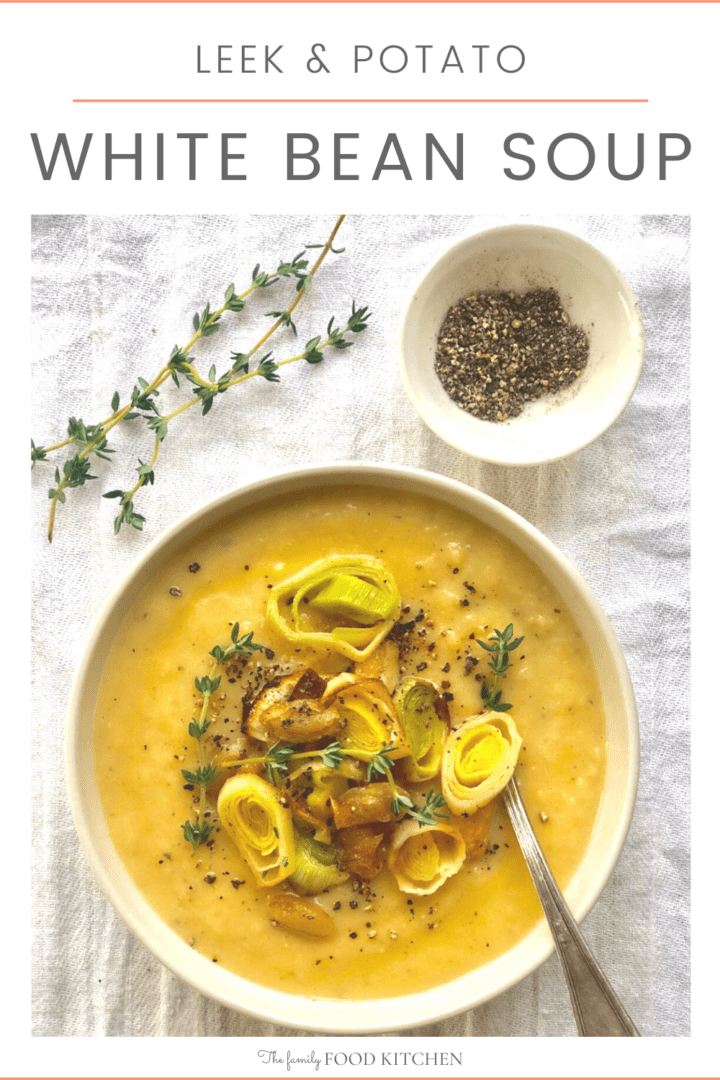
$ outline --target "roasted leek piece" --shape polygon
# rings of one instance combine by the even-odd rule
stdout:
[[[303,833],[295,832],[295,868],[289,879],[297,891],[303,895],[315,895],[348,880],[349,874],[340,870],[337,865],[339,853],[334,846],[318,843]]]
[[[253,774],[246,773],[236,775],[227,780],[220,792],[217,805],[218,813],[223,826],[245,858],[260,884],[269,887],[285,879],[294,872],[296,858],[291,811],[281,803],[279,792],[265,780]]]
[[[410,749],[410,757],[405,764],[405,772],[409,781],[420,782],[434,778],[441,769],[443,748],[450,725],[448,708],[439,691],[432,682],[416,678],[403,679],[394,698],[399,719],[408,741]]]
[[[394,694],[400,680],[399,667],[399,650],[397,644],[391,640],[387,639],[382,642],[366,660],[356,663],[354,667],[354,674],[359,677],[366,678],[378,678],[384,683],[390,694]]]
[[[393,577],[380,560],[364,555],[339,555],[320,560],[284,581],[272,590],[267,609],[268,619],[273,628],[293,643],[331,649],[355,661],[368,657],[389,632],[400,611],[400,596]]]
[[[340,725],[340,719],[336,712],[325,707],[321,698],[310,698],[308,686],[317,686],[321,695],[327,685],[312,669],[307,668],[272,681],[264,688],[251,707],[246,724],[248,733],[255,739],[265,742],[281,741],[299,743],[332,736]]]
[[[391,787],[388,782],[377,782],[351,788],[338,798],[332,800],[335,826],[339,829],[379,822],[389,822],[394,820],[396,816],[392,808],[394,795],[399,789]]]
[[[495,800],[473,813],[464,813],[450,817],[446,823],[457,829],[463,837],[466,847],[466,859],[470,861],[475,860],[487,852],[490,840],[490,828],[497,804]]]
[[[442,769],[442,790],[448,806],[455,813],[471,813],[486,805],[501,792],[513,774],[522,742],[512,719],[506,713],[488,712],[470,718],[450,734],[444,751]]]
[[[272,896],[268,901],[268,914],[273,921],[286,929],[312,937],[326,938],[331,936],[336,932],[332,916],[311,900],[288,893]]]
[[[399,722],[395,706],[382,680],[359,678],[349,673],[344,673],[329,681],[324,703],[338,713],[341,722],[337,737],[338,743],[361,760],[368,760],[384,749],[388,750],[388,756],[394,759],[405,757],[410,753],[410,747]]]
[[[342,829],[338,833],[338,843],[342,851],[341,864],[343,868],[367,881],[373,879],[386,867],[386,827],[376,824],[354,826]]]
[[[392,837],[388,857],[388,867],[395,877],[402,892],[420,895],[432,894],[450,877],[457,873],[464,861],[466,852],[465,843],[459,831],[448,824],[422,825],[414,818],[401,823]]]

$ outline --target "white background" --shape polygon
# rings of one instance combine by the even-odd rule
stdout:
[[[711,566],[717,385],[717,171],[715,41],[720,21],[714,4],[211,5],[3,4],[5,136],[3,230],[6,497],[3,541],[9,613],[22,620],[27,589],[19,582],[27,504],[25,395],[30,213],[218,212],[239,210],[370,211],[616,212],[689,212],[693,217],[694,551],[695,607],[694,733],[696,750],[695,805],[694,1001],[692,1038],[585,1047],[571,1040],[555,1045],[519,1039],[461,1046],[469,1075],[712,1075],[716,1068],[714,990],[717,934],[711,929],[714,844],[702,845],[714,832],[713,755],[717,747],[714,685],[710,684],[714,638],[710,614],[718,592]],[[235,1048],[231,1068],[221,1069],[212,1041],[126,1039],[110,1046],[90,1040],[30,1040],[28,1028],[28,897],[23,821],[30,813],[24,751],[16,737],[28,721],[25,633],[20,648],[6,657],[6,834],[3,894],[6,978],[13,991],[3,1010],[6,1073],[21,1075],[103,1074],[258,1075],[252,1039]],[[523,46],[527,59],[523,73],[395,75],[352,75],[352,45],[432,44],[436,53],[468,43]],[[260,97],[476,97],[649,98],[649,104],[341,104],[111,105],[72,104],[73,97]],[[326,147],[332,131],[357,132],[359,183],[333,183],[328,164],[315,182],[286,183],[283,153],[286,131],[313,131]],[[284,44],[285,75],[196,75],[196,45]],[[599,157],[590,177],[565,183],[549,173],[541,153],[553,137],[565,131],[580,131],[593,141]],[[64,130],[76,149],[87,130],[95,133],[83,179],[71,183],[60,161],[57,180],[41,181],[29,132],[38,131],[44,149]],[[424,133],[431,131],[449,148],[457,131],[466,133],[466,181],[422,179]],[[608,176],[605,147],[608,132],[618,133],[618,146],[632,152],[637,131],[646,134],[646,167],[642,178],[624,183]],[[517,130],[533,135],[538,169],[533,179],[519,184],[503,176],[502,138]],[[129,152],[135,130],[145,133],[146,180],[133,182],[131,163],[117,162],[114,182],[103,181],[102,139],[113,131],[117,150]],[[247,132],[247,182],[220,182],[219,157],[221,131]],[[399,134],[415,179],[409,183],[396,173],[369,180],[387,131]],[[669,166],[667,181],[658,180],[657,145],[660,131],[685,133],[694,144],[689,160]],[[196,183],[188,182],[175,133],[207,131]],[[333,75],[309,75],[303,66],[314,42],[324,42]],[[166,181],[154,181],[154,133],[166,132]],[[404,1040],[354,1039],[352,1049],[388,1049]],[[669,657],[669,678],[678,692],[687,693],[688,673],[674,671]],[[339,1048],[345,1040],[313,1040],[316,1053]]]

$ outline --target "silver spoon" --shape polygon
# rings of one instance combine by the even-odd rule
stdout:
[[[545,859],[531,826],[514,779],[511,779],[503,792],[504,802],[544,910],[564,973],[578,1030],[579,1036],[614,1037],[640,1037],[640,1034],[607,981],[584,939],[568,907]]]

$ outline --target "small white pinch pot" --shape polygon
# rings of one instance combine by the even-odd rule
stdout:
[[[430,266],[416,287],[401,320],[399,338],[400,371],[405,389],[420,418],[446,443],[483,461],[514,466],[532,466],[563,458],[587,446],[610,427],[627,405],[637,385],[643,364],[644,338],[637,301],[621,273],[605,255],[586,241],[563,230],[540,225],[516,224],[489,229],[456,242]],[[556,288],[570,321],[584,329],[590,345],[587,367],[570,387],[527,403],[520,416],[499,422],[484,421],[458,408],[444,389],[433,367],[439,331],[448,310],[472,293],[501,290],[522,293],[534,288]]]

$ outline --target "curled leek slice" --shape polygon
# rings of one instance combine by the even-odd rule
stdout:
[[[385,685],[380,679],[360,678],[349,673],[344,673],[329,681],[324,702],[339,714],[342,723],[336,738],[342,747],[350,751],[361,760],[368,761],[384,749],[392,759],[406,757],[410,752],[409,745],[398,719],[397,711]]]
[[[400,611],[400,595],[392,576],[380,560],[366,555],[339,555],[320,560],[281,583],[273,590],[268,602],[267,614],[270,624],[288,640],[297,644],[328,648],[353,660],[362,660],[369,656],[391,629]]]
[[[296,859],[291,810],[281,804],[279,792],[265,780],[253,774],[245,773],[233,776],[225,782],[219,794],[217,808],[222,824],[251,867],[260,885],[271,886],[281,881],[294,872]]]
[[[289,879],[297,891],[302,895],[317,894],[348,880],[349,874],[340,870],[337,864],[339,853],[334,846],[319,843],[302,833],[298,832],[295,835],[295,851],[296,857],[295,868]]]
[[[449,736],[443,756],[442,773],[442,791],[448,805],[454,813],[472,813],[486,805],[501,792],[512,776],[522,743],[514,723],[506,713],[488,712],[468,719]]]
[[[450,877],[457,873],[464,861],[466,850],[464,841],[458,830],[447,824],[422,825],[414,818],[403,822],[396,830],[391,841],[388,859],[388,867],[395,877],[401,891],[418,895],[427,895],[433,893]]]
[[[408,740],[411,756],[404,766],[409,781],[419,782],[434,778],[440,770],[445,739],[449,729],[449,714],[447,704],[433,683],[423,679],[407,678],[399,685],[395,698],[399,720]]]

